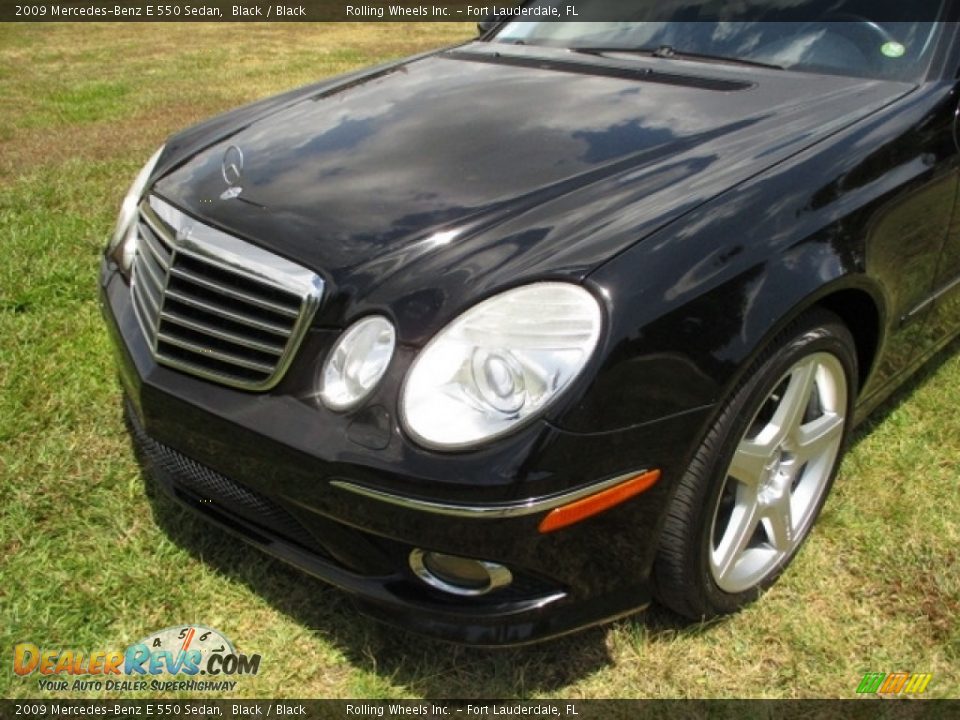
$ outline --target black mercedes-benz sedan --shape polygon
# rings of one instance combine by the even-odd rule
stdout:
[[[233,111],[173,136],[144,167],[126,197],[99,275],[104,311],[117,351],[129,428],[150,476],[180,502],[271,554],[348,592],[376,618],[449,641],[486,645],[530,643],[660,603],[695,620],[734,612],[775,582],[807,538],[830,489],[851,428],[960,330],[960,225],[958,221],[960,44],[954,4],[853,0],[798,0],[782,11],[748,2],[727,18],[706,13],[715,3],[690,1],[671,19],[606,22],[494,22],[476,41],[332,79]]]

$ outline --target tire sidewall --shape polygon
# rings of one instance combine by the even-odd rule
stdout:
[[[693,565],[701,576],[696,585],[703,589],[705,606],[713,609],[715,614],[731,613],[754,600],[779,577],[809,536],[833,483],[842,460],[852,421],[857,373],[857,362],[851,334],[840,322],[832,319],[828,322],[821,322],[812,327],[807,323],[789,340],[756,364],[753,370],[741,384],[719,419],[719,450],[713,453],[705,468],[702,501],[698,505],[700,516],[693,526],[699,529],[699,537],[695,539]],[[763,403],[788,371],[804,356],[824,351],[837,358],[843,368],[847,385],[847,405],[841,446],[804,534],[796,545],[759,584],[739,593],[728,593],[717,586],[710,568],[709,555],[712,545],[713,519],[734,453]]]

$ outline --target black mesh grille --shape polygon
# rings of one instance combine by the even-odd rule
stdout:
[[[287,511],[269,499],[150,438],[133,418],[131,411],[127,409],[125,418],[139,454],[151,472],[173,486],[174,490],[187,496],[198,509],[234,513],[248,522],[297,545],[329,558],[325,550],[304,527]]]

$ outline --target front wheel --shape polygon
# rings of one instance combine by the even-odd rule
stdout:
[[[654,569],[656,590],[660,602],[683,615],[699,620],[736,611],[772,584],[790,562],[809,533],[832,484],[841,457],[852,409],[857,365],[853,337],[837,317],[819,309],[803,318],[771,345],[724,406],[679,485],[668,512]]]

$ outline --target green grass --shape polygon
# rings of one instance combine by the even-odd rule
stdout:
[[[12,646],[19,641],[89,650],[123,647],[155,629],[195,621],[221,629],[244,651],[263,655],[261,674],[238,684],[237,696],[335,697],[851,697],[864,671],[932,671],[929,696],[960,696],[960,489],[960,357],[944,352],[859,433],[820,523],[795,565],[764,599],[735,617],[705,626],[684,626],[660,610],[539,646],[495,652],[450,647],[389,629],[363,618],[340,593],[226,539],[159,498],[148,498],[122,424],[111,350],[100,319],[95,290],[99,254],[123,193],[141,163],[168,134],[218,111],[331,74],[466,38],[469,25],[242,25],[98,25],[0,25],[0,249],[0,519],[1,697],[39,696],[36,678],[20,679],[11,674]]]

